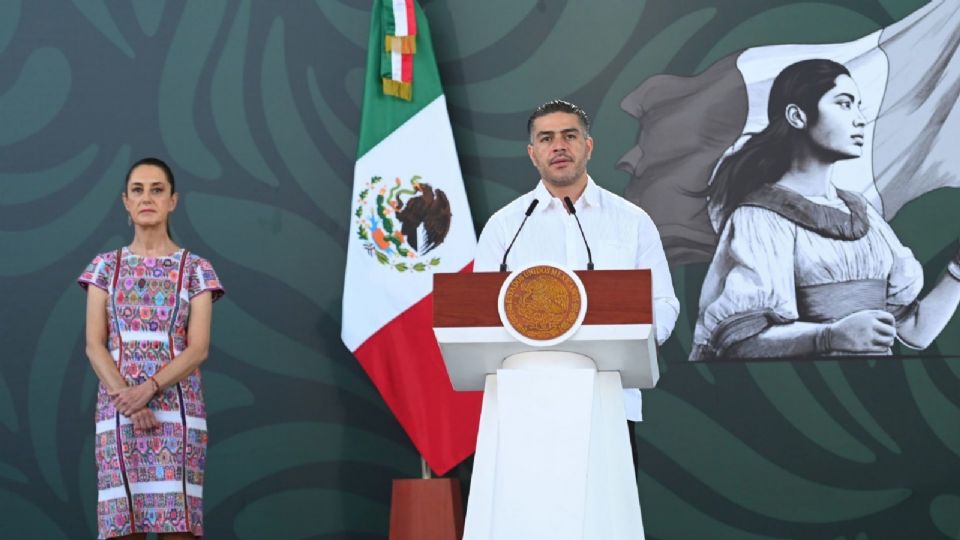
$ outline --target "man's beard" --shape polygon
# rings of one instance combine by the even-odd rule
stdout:
[[[576,183],[585,173],[585,167],[581,168],[579,167],[567,174],[562,176],[552,175],[548,175],[546,174],[542,175],[545,181],[552,185],[559,187],[567,187]]]

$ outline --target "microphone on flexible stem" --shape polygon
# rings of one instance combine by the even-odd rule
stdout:
[[[506,272],[507,270],[506,259],[525,223],[539,203],[538,199],[533,199],[525,213],[525,216],[521,224],[510,243],[504,254],[500,268],[500,272]]]
[[[580,222],[573,204],[569,196],[565,196],[563,200],[570,214],[572,214],[576,221],[585,245],[588,257],[587,270],[594,270],[594,265],[592,259],[592,255]]]

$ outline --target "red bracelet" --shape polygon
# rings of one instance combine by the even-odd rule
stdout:
[[[156,396],[160,394],[160,387],[159,383],[155,380],[153,376],[152,376],[148,379],[153,383],[154,387],[154,394],[152,395]]]

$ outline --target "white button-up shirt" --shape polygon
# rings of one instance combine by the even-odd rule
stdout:
[[[676,297],[659,234],[652,220],[640,207],[600,187],[588,176],[587,186],[574,205],[592,252],[595,270],[651,268],[653,287],[653,302],[657,343],[663,343],[672,332],[679,313],[679,302]],[[521,223],[533,199],[540,202],[525,224],[507,258],[508,270],[514,270],[530,263],[549,262],[575,270],[586,270],[588,260],[586,248],[576,221],[567,211],[563,201],[551,195],[541,180],[535,189],[513,201],[492,216],[480,235],[473,271],[498,271],[506,249]],[[627,419],[637,421],[641,419],[641,401],[639,389],[624,390]]]

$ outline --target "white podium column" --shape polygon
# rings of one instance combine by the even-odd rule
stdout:
[[[464,533],[464,540],[513,539],[594,540],[643,539],[643,530],[623,406],[619,373],[597,373],[594,362],[584,355],[554,351],[522,352],[508,358],[496,375],[487,377]]]

